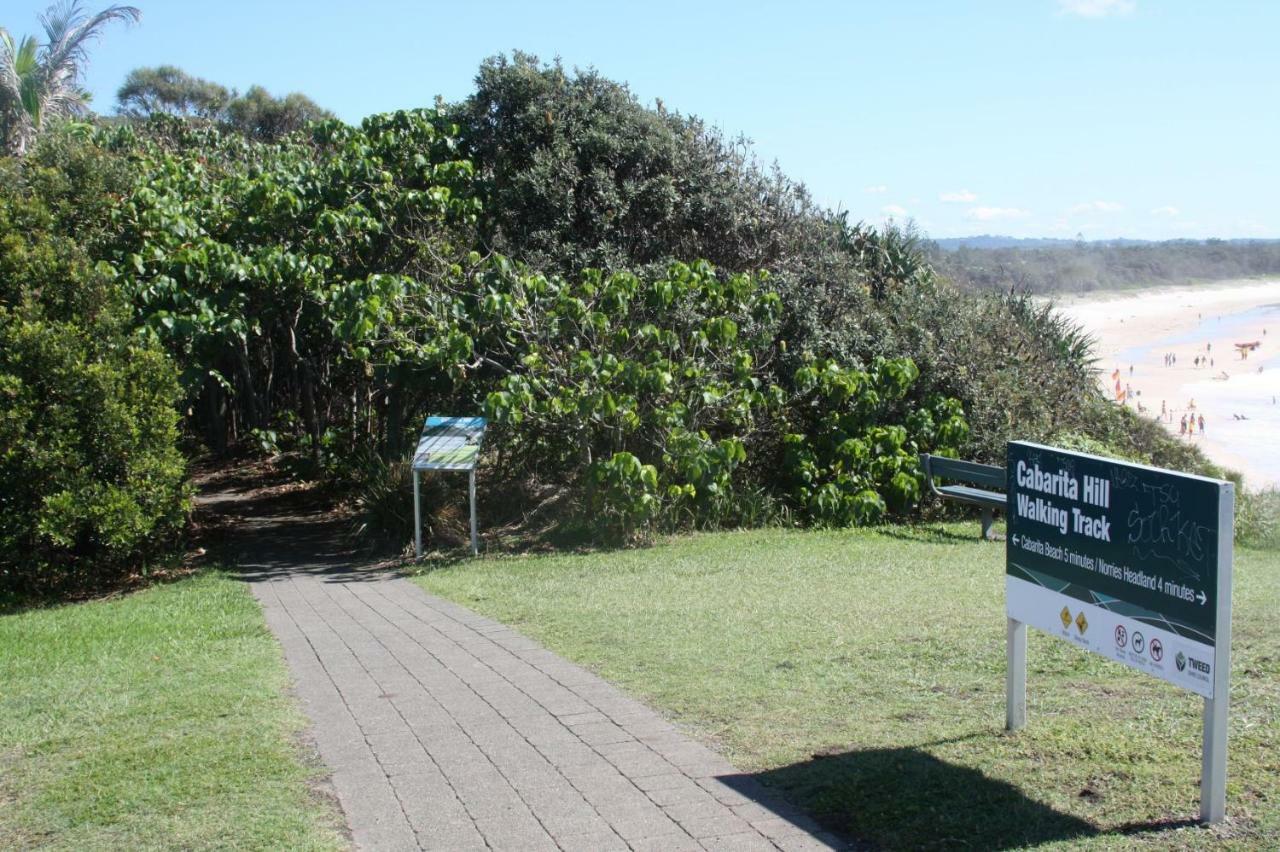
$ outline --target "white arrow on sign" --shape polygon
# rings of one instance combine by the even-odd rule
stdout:
[[[1199,602],[1202,606],[1206,603],[1207,597],[1202,589],[1198,594],[1198,598]]]
[[[1015,534],[1012,538],[1012,543],[1015,547],[1018,546],[1019,540],[1019,536]]]

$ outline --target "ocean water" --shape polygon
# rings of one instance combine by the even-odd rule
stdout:
[[[1195,354],[1203,354],[1202,344],[1208,341],[1228,337],[1234,342],[1247,342],[1257,339],[1280,347],[1280,336],[1272,340],[1274,335],[1280,335],[1280,303],[1259,306],[1233,314],[1209,314],[1195,328],[1168,336],[1153,343],[1125,349],[1115,355],[1116,365],[1143,363],[1159,361],[1165,352],[1176,351],[1191,344],[1197,347]],[[1229,368],[1238,368],[1241,364],[1234,351],[1215,353],[1215,361]],[[1260,337],[1250,331],[1260,324],[1268,329],[1268,335]]]

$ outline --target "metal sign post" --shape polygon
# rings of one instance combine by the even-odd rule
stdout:
[[[1229,684],[1234,487],[1231,483],[1023,442],[1008,444],[1008,530],[1006,539],[1007,681],[1007,729],[1016,731],[1026,725],[1026,627],[1031,626],[1205,697],[1200,817],[1204,822],[1218,822],[1224,818]]]
[[[414,496],[415,538],[415,554],[422,557],[422,542],[421,495],[419,479],[420,472],[433,470],[467,472],[469,477],[470,531],[471,550],[473,555],[478,555],[478,541],[475,467],[486,424],[485,418],[428,416],[412,462]]]

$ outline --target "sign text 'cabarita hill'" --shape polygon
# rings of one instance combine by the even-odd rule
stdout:
[[[1053,472],[1043,471],[1037,463],[1030,466],[1020,460],[1016,466],[1016,481],[1020,487],[1046,495],[1042,497],[1018,492],[1015,510],[1020,517],[1057,528],[1064,535],[1071,532],[1102,541],[1111,542],[1111,523],[1105,512],[1094,514],[1085,510],[1091,507],[1106,510],[1110,508],[1111,483],[1108,479],[1086,475],[1077,478],[1064,470]],[[1060,500],[1083,503],[1085,507],[1059,505]]]

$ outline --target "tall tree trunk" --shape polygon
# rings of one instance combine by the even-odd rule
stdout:
[[[201,396],[201,400],[204,410],[202,419],[208,445],[215,454],[220,456],[225,454],[227,447],[225,418],[220,404],[221,386],[211,377],[206,377]]]
[[[296,321],[301,312],[301,306],[295,317],[295,323],[289,330],[290,351],[296,365],[301,392],[303,415],[310,439],[312,462],[318,464],[320,432],[315,395],[315,386],[314,372],[306,358],[302,356],[299,350],[296,329]]]
[[[259,428],[263,425],[258,398],[254,388],[252,372],[250,366],[247,340],[242,340],[236,354],[237,367],[243,387],[243,392],[240,396],[243,402],[244,414],[244,424],[246,429]]]
[[[384,452],[386,461],[394,461],[403,453],[402,444],[404,421],[404,393],[399,382],[393,380],[386,392],[386,406]]]

